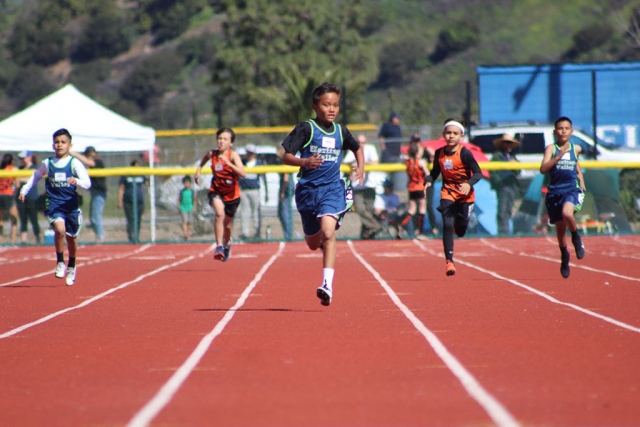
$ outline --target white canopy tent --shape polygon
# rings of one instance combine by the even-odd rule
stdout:
[[[52,134],[60,128],[67,128],[73,137],[73,150],[82,151],[89,146],[93,146],[99,152],[133,152],[148,151],[150,167],[153,167],[155,136],[154,129],[140,125],[121,116],[101,105],[79,91],[73,85],[69,84],[22,111],[0,122],[0,151],[18,151],[27,150],[44,152],[52,150]],[[151,240],[155,242],[155,227],[156,217],[154,180],[152,175],[150,182],[151,224]]]

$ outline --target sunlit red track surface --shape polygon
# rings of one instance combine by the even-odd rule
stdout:
[[[228,263],[213,261],[209,244],[81,247],[76,285],[69,287],[54,277],[51,247],[1,248],[0,266],[0,426],[160,425],[171,426],[406,426],[451,425],[639,426],[640,418],[640,236],[584,237],[588,255],[581,261],[573,259],[570,279],[560,278],[558,246],[552,238],[462,239],[455,240],[456,276],[446,277],[441,241],[339,241],[333,304],[323,308],[314,293],[321,280],[321,254],[307,250],[303,243],[236,244]]]

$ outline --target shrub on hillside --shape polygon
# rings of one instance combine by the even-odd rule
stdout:
[[[455,22],[446,24],[439,34],[437,43],[435,49],[430,58],[433,63],[438,63],[453,55],[464,51],[478,44],[480,39],[480,31],[475,22],[464,20],[460,20]]]
[[[206,4],[206,0],[147,0],[142,3],[141,13],[138,17],[138,23],[144,27],[144,30],[150,30],[155,37],[155,43],[160,44],[166,41],[171,40],[179,36],[189,28],[190,19],[204,8]]]
[[[13,30],[7,42],[7,47],[11,51],[13,60],[18,64],[25,67],[32,64],[47,66],[54,64],[65,58],[67,54],[65,44],[66,43],[63,26],[49,16],[43,16],[45,12],[39,12],[34,16],[26,16],[16,22],[13,27]]]
[[[187,64],[193,63],[198,64],[204,64],[209,62],[214,58],[216,50],[213,36],[207,33],[197,38],[188,38],[180,44],[177,50],[184,58],[184,63]]]
[[[90,96],[94,96],[97,84],[103,82],[109,78],[111,71],[111,62],[107,59],[100,59],[92,62],[79,64],[74,66],[69,76],[68,82],[75,85],[80,91]]]
[[[600,23],[589,25],[577,32],[573,37],[573,45],[563,56],[564,59],[568,60],[572,60],[583,54],[586,54],[607,42],[614,34],[614,30],[607,22],[600,22]]]
[[[130,46],[130,37],[126,22],[116,7],[96,7],[91,11],[89,20],[83,31],[78,44],[72,55],[73,61],[87,62],[99,58],[112,58],[119,54],[128,50]]]
[[[379,54],[379,67],[380,71],[378,79],[377,86],[384,88],[402,86],[410,81],[411,72],[418,68],[418,61],[422,58],[426,57],[426,54],[423,41],[412,37],[395,42],[389,44],[383,47]]]
[[[134,102],[142,109],[146,109],[154,99],[160,98],[163,94],[166,88],[175,78],[181,71],[184,61],[182,57],[174,52],[159,52],[143,61],[124,81],[120,88],[120,94],[123,98]]]
[[[7,90],[7,94],[15,100],[18,109],[22,109],[34,103],[53,92],[55,88],[46,78],[45,73],[43,68],[35,65],[31,65],[24,68],[17,75]]]

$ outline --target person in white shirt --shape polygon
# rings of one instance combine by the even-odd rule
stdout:
[[[355,211],[359,216],[361,223],[360,239],[374,239],[377,233],[381,231],[382,227],[380,222],[374,213],[374,204],[376,197],[377,190],[381,189],[382,181],[386,178],[384,173],[370,171],[372,172],[365,172],[364,179],[364,184],[360,185],[352,179],[352,185]],[[375,146],[368,144],[365,136],[361,134],[356,137],[363,150],[365,165],[375,165],[379,163],[379,158],[377,150]],[[347,152],[342,163],[355,164],[355,157],[352,152]]]

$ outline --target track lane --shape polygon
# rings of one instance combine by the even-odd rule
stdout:
[[[489,417],[446,368],[369,273],[350,252],[345,242],[339,242],[333,304],[323,308],[314,293],[321,280],[321,253],[311,253],[300,243],[288,244],[284,254],[265,275],[255,289],[256,297],[250,298],[213,344],[198,366],[164,410],[157,417],[151,425],[203,425],[211,423],[228,426],[339,426],[394,426],[490,424]]]
[[[636,425],[640,419],[640,400],[637,392],[640,369],[635,355],[640,354],[640,335],[611,325],[573,310],[559,307],[517,287],[465,266],[460,266],[455,277],[445,277],[440,247],[433,255],[425,254],[423,269],[414,269],[418,280],[407,280],[405,271],[411,269],[410,256],[395,256],[395,268],[382,267],[381,259],[387,258],[386,250],[373,244],[365,258],[373,258],[372,264],[384,269],[384,278],[426,325],[434,330],[465,366],[471,366],[474,374],[524,424],[545,425]],[[456,240],[456,259],[462,260],[465,253],[475,263],[489,259],[479,257],[474,240]],[[515,257],[508,264],[502,263],[503,271],[509,267],[517,274],[538,261],[523,257]],[[550,286],[558,280],[547,279]],[[362,241],[356,247],[369,246]],[[638,296],[628,304],[637,304]]]
[[[571,275],[567,280],[560,277],[557,257],[549,257],[549,248],[538,239],[526,239],[524,244],[518,245],[518,251],[506,258],[510,261],[505,264],[504,257],[492,255],[493,252],[477,256],[482,244],[499,252],[501,245],[477,241],[469,242],[469,252],[460,254],[460,258],[532,287],[561,301],[577,305],[601,315],[612,318],[640,329],[640,313],[631,301],[637,301],[640,290],[640,269],[636,263],[618,262],[610,259],[605,269],[599,267],[595,256],[587,255],[584,259],[571,261]],[[616,242],[608,238],[607,247],[615,249]],[[520,247],[526,248],[526,252],[520,251]],[[473,258],[466,254],[476,254]]]
[[[212,321],[223,316],[222,312],[208,310],[212,305],[206,301],[224,304],[240,291],[252,267],[263,256],[258,249],[249,259],[239,256],[235,267],[240,269],[232,279],[228,277],[232,263],[215,262],[209,257],[200,257],[150,277],[85,307],[19,334],[12,339],[0,341],[0,362],[4,366],[1,383],[8,385],[0,391],[0,410],[9,425],[60,425],[125,424],[166,380],[207,331]],[[130,259],[129,264],[136,265],[138,261]]]

